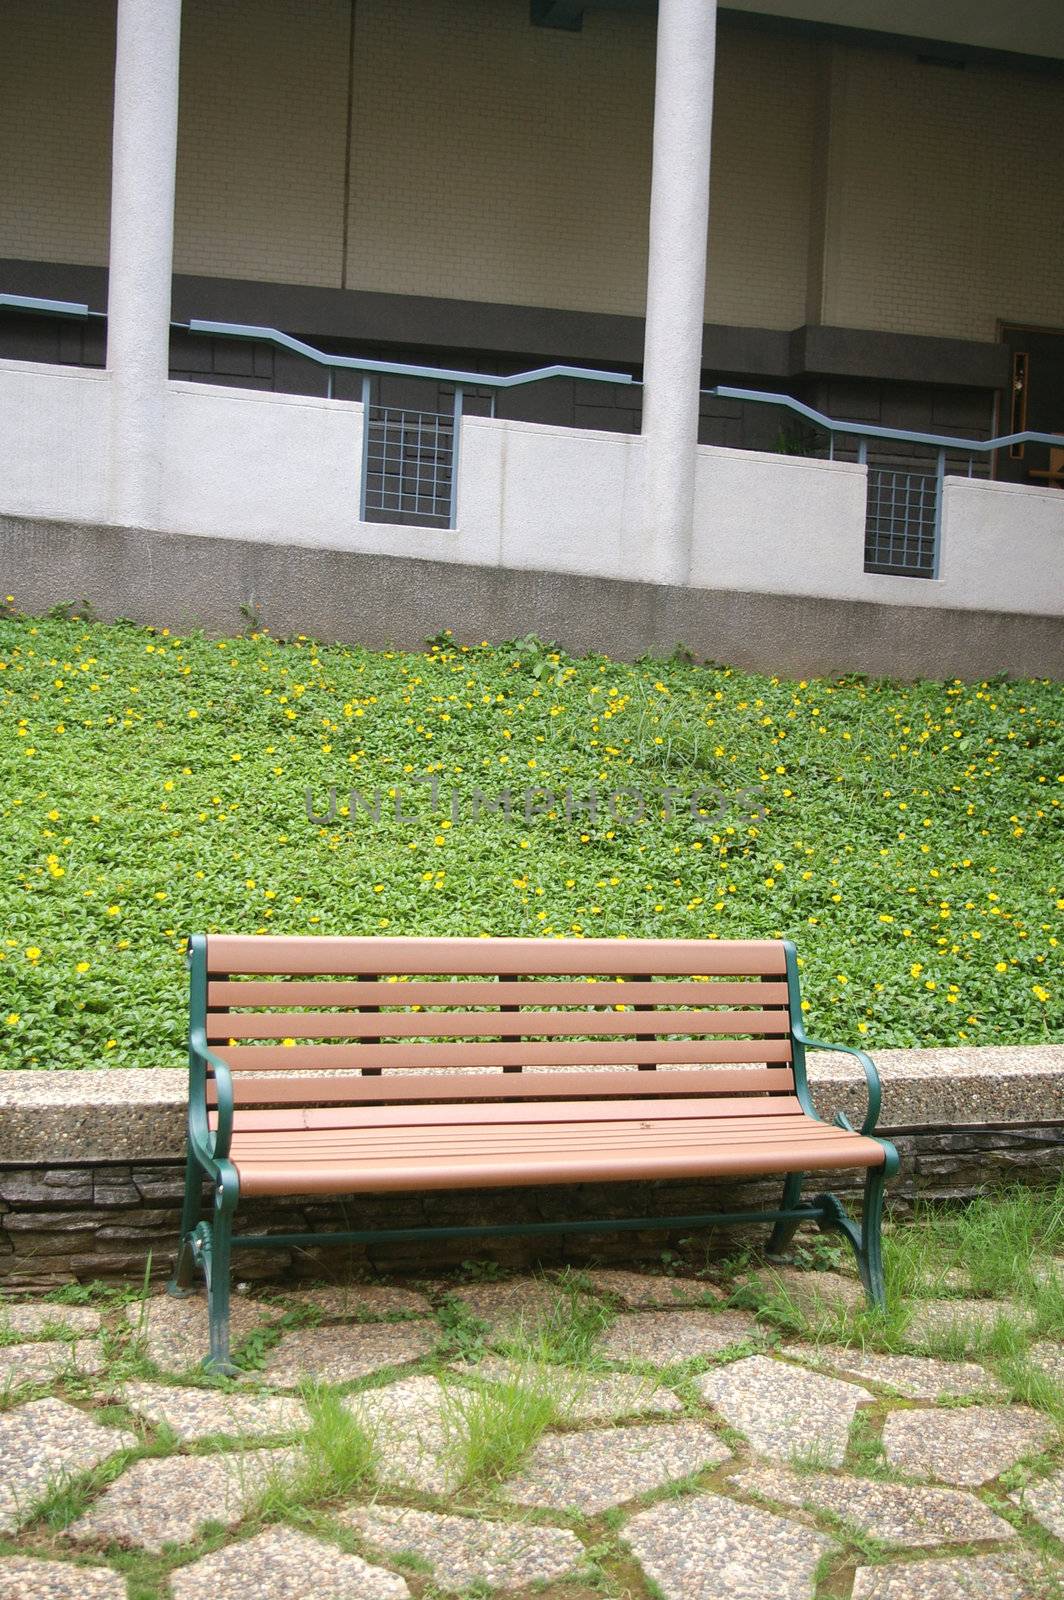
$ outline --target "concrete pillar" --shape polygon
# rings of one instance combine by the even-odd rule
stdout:
[[[659,0],[644,362],[643,427],[645,474],[645,575],[657,581],[684,585],[688,581],[692,532],[705,286],[717,0]]]
[[[178,109],[181,0],[118,0],[113,133],[108,308],[107,366],[111,385],[110,504],[111,520],[126,526],[154,526],[159,517],[164,439],[169,336]]]

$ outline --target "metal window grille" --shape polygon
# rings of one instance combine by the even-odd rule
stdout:
[[[366,407],[366,435],[363,482],[363,519],[424,526],[448,527],[453,526],[456,422],[454,415],[377,406]]]
[[[873,573],[914,577],[934,578],[937,570],[940,493],[940,474],[869,466],[866,519],[865,570]]]

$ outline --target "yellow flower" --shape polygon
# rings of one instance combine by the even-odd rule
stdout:
[[[1050,996],[1049,992],[1041,985],[1036,984],[1032,986],[1032,993],[1040,1002],[1045,1003],[1049,1000]]]
[[[9,1026],[14,1026],[18,1024],[20,1020],[20,1014],[16,1012],[10,1012],[7,1016],[6,1021]]]
[[[1008,969],[1007,963],[1000,961],[995,964],[995,971],[999,973],[1005,973]]]
[[[80,974],[83,974],[90,970],[90,963],[86,961],[77,962],[75,970]]]
[[[25,956],[29,961],[34,962],[40,958],[41,950],[35,946],[25,948]]]
[[[910,969],[911,976],[914,978],[918,978],[924,969],[921,963],[918,962],[913,964]]]

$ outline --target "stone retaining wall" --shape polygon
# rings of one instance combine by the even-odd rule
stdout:
[[[8,1287],[45,1287],[73,1279],[139,1278],[150,1255],[153,1276],[170,1271],[183,1183],[184,1072],[152,1071],[0,1073],[0,1282]],[[890,1193],[896,1212],[920,1200],[961,1200],[1008,1183],[1052,1184],[1060,1179],[1064,1155],[1064,1045],[989,1050],[882,1052],[877,1058],[885,1090],[880,1131],[895,1134],[903,1165]],[[260,1200],[240,1209],[243,1231],[313,1231],[347,1227],[465,1225],[703,1212],[777,1203],[780,1181],[740,1185],[680,1182],[366,1196],[345,1202]],[[377,1267],[435,1268],[476,1254],[512,1262],[652,1258],[677,1240],[649,1231],[327,1249],[313,1252],[248,1251],[237,1253],[238,1276],[318,1275],[343,1261],[368,1262]],[[864,1099],[844,1058],[817,1056],[809,1064],[820,1114],[842,1109],[859,1123]],[[831,1187],[848,1194],[859,1188],[861,1174],[818,1175],[809,1192]],[[713,1250],[734,1248],[751,1230],[720,1230],[711,1242]],[[975,1125],[1010,1124],[990,1132]]]

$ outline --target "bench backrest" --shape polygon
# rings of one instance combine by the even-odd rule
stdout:
[[[446,1101],[795,1092],[790,1023],[799,1003],[793,947],[784,941],[273,937],[210,935],[191,940],[192,1022],[232,1070],[236,1105]],[[695,1065],[723,1069],[692,1075]]]

